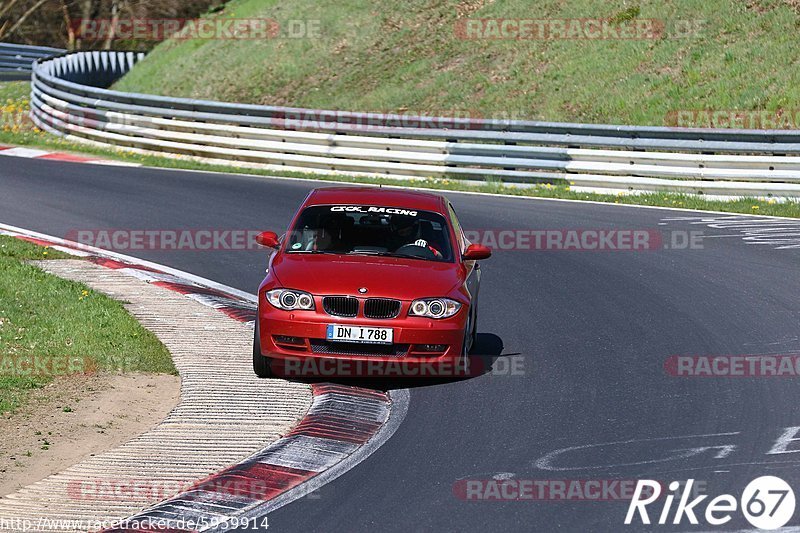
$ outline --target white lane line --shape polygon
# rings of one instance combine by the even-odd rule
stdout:
[[[252,302],[257,303],[257,296],[253,294],[196,275],[188,272],[134,257],[71,241],[50,235],[0,223],[0,231],[9,231],[31,237],[58,243],[68,247],[64,251],[69,253],[69,248],[74,248],[79,251],[83,250],[99,256],[150,268],[173,275],[206,287],[222,291]]]
[[[778,531],[782,533],[800,533],[800,526],[791,526],[789,527],[781,527],[777,529],[773,529],[772,531]],[[738,529],[728,533],[763,533],[763,529],[754,529]],[[699,531],[695,529],[690,529],[684,533],[718,533],[721,531],[718,529],[708,529],[704,531]]]
[[[59,161],[73,163],[127,167],[140,167],[142,163],[136,163],[127,161],[99,159],[88,156],[74,155],[69,153],[55,152],[32,148],[22,147],[0,146],[0,155],[25,158],[46,158],[53,161]]]
[[[92,160],[90,161],[85,161],[86,164],[101,165],[111,166],[130,167],[138,167],[143,166],[139,163],[135,163],[115,160]]]
[[[0,155],[6,156],[10,156],[28,158],[35,158],[50,154],[50,152],[36,149],[25,148],[21,147],[11,148],[0,151]]]
[[[764,218],[756,218],[752,215],[730,215],[713,217],[705,216],[683,217],[673,217],[663,218],[661,222],[683,223],[704,226],[727,233],[703,236],[705,238],[738,237],[747,244],[768,245],[777,250],[792,249],[800,248],[800,220],[796,219],[792,220],[774,217]],[[731,235],[730,231],[738,232]]]

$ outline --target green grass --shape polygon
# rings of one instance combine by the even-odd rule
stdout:
[[[448,114],[457,111],[473,116],[526,118],[543,120],[663,125],[670,111],[689,109],[796,110],[799,97],[797,32],[800,27],[800,3],[788,0],[751,0],[745,3],[722,0],[544,0],[533,5],[528,0],[474,0],[448,1],[412,0],[384,6],[362,0],[294,0],[231,0],[215,18],[270,17],[285,25],[288,20],[319,20],[318,37],[250,40],[172,40],[160,44],[116,86],[121,90],[227,101],[360,111]],[[665,22],[663,37],[657,39],[605,40],[465,40],[458,37],[454,28],[458,18],[609,19],[621,24],[657,18]],[[686,24],[694,25],[695,32],[682,31]]]
[[[16,144],[28,144],[41,135],[34,129],[33,124],[28,116],[29,107],[30,83],[25,81],[0,82],[0,142],[8,142]]]
[[[30,83],[26,81],[9,81],[0,84],[0,104],[9,104],[17,102],[20,102],[27,106],[28,101],[30,94]]]
[[[345,175],[335,176],[286,171],[279,172],[261,169],[238,168],[231,166],[202,163],[188,159],[138,154],[124,148],[114,149],[66,141],[61,138],[36,130],[29,121],[23,128],[13,131],[0,131],[0,144],[25,145],[57,150],[87,154],[113,159],[135,162],[148,166],[175,169],[270,176],[278,176],[329,181],[416,187],[440,190],[468,191],[510,195],[595,201],[624,204],[674,207],[800,218],[800,203],[795,201],[778,203],[770,200],[744,199],[733,201],[723,201],[707,200],[700,196],[671,193],[659,193],[635,195],[606,195],[576,192],[570,189],[566,181],[562,184],[542,185],[532,188],[521,188],[498,182],[479,183],[466,180],[433,178],[418,180],[404,180],[349,176]],[[0,102],[6,101],[5,95],[13,93],[27,94],[26,82],[9,89],[7,83],[0,83]],[[28,106],[24,97],[14,104]],[[570,179],[567,173],[564,179]]]
[[[78,283],[58,278],[23,262],[30,259],[63,258],[70,256],[8,236],[0,236],[0,413],[14,409],[23,404],[29,391],[39,388],[60,376],[79,370],[135,371],[176,374],[176,370],[167,350],[154,335],[145,329],[117,302]],[[36,361],[49,366],[27,375],[28,364],[21,361]]]

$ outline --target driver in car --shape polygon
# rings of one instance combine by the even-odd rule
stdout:
[[[429,250],[437,259],[443,257],[442,253],[427,240],[421,234],[419,221],[414,217],[398,215],[394,215],[391,220],[392,232],[392,249],[396,251],[405,246],[413,245]]]
[[[325,251],[334,251],[340,249],[342,245],[342,234],[343,228],[347,219],[346,215],[339,213],[334,214],[329,214],[324,217],[312,241],[308,244],[307,249]]]

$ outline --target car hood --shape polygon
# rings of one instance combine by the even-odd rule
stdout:
[[[272,273],[283,287],[307,291],[316,295],[359,295],[358,288],[367,288],[366,297],[383,297],[407,300],[429,296],[447,296],[452,289],[464,283],[458,264],[390,257],[295,254],[284,254],[275,257],[272,263]]]

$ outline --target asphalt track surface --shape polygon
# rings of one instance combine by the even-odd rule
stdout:
[[[785,427],[800,426],[798,378],[679,378],[664,372],[665,359],[673,355],[800,354],[800,249],[779,250],[772,246],[747,244],[737,233],[677,222],[659,225],[666,217],[687,216],[686,212],[592,204],[504,198],[448,193],[466,229],[587,229],[704,230],[703,249],[639,251],[504,251],[485,262],[480,308],[478,353],[499,354],[493,373],[458,382],[413,385],[408,415],[393,437],[363,463],[313,494],[269,515],[271,531],[614,531],[729,530],[750,527],[738,512],[725,526],[664,526],[622,525],[628,503],[617,501],[463,501],[453,493],[459,479],[607,480],[616,479],[699,480],[712,497],[726,492],[738,496],[750,480],[766,474],[781,476],[797,490],[800,486],[800,453],[768,453],[800,449],[800,442],[774,448]],[[0,222],[60,236],[76,229],[285,229],[290,216],[314,183],[241,176],[73,164],[0,157]],[[263,276],[264,251],[120,251],[174,267],[252,292]],[[503,371],[514,360],[524,368],[513,375]],[[661,506],[649,510],[657,520]]]

